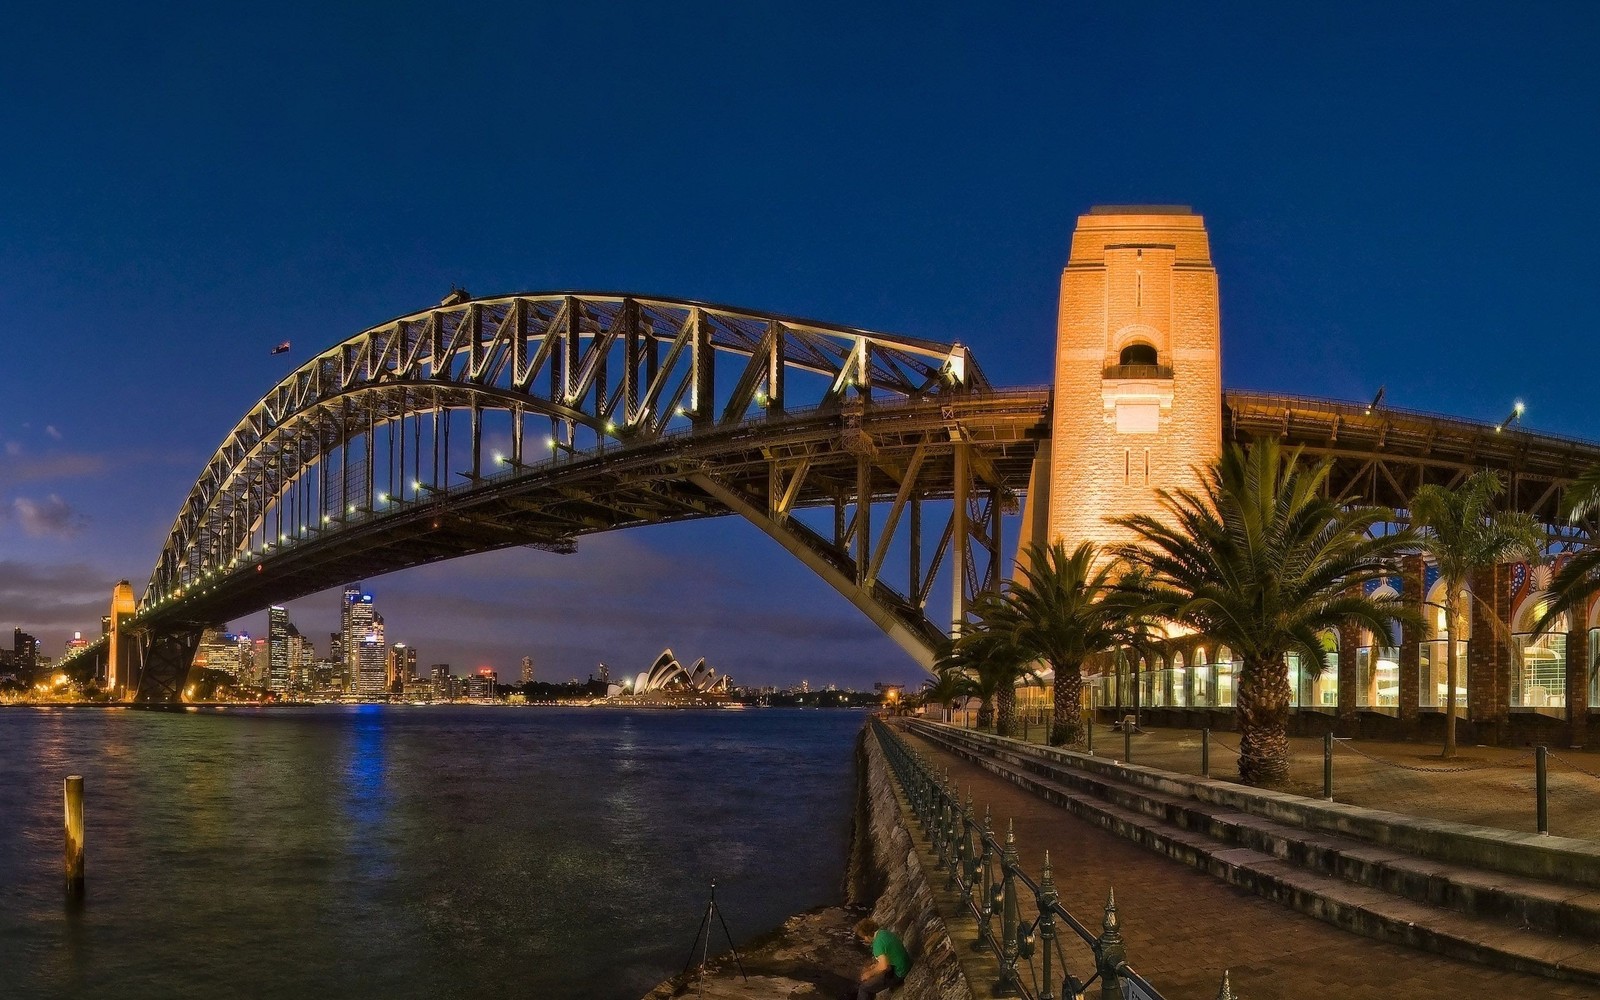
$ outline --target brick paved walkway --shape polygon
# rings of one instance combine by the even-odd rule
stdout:
[[[1114,885],[1130,963],[1171,1000],[1213,1000],[1224,967],[1230,968],[1235,992],[1242,1000],[1387,1000],[1397,997],[1448,1000],[1470,997],[1600,998],[1600,990],[1482,966],[1368,939],[1339,929],[1237,889],[1092,826],[1004,781],[907,733],[906,737],[940,767],[948,766],[960,788],[971,787],[975,808],[991,807],[997,832],[1013,819],[1023,865],[1037,878],[1045,850],[1049,850],[1063,904],[1084,923],[1097,928],[1108,889]]]

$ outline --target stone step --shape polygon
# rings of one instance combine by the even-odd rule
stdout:
[[[1326,875],[1332,875],[1421,902],[1454,909],[1467,915],[1504,919],[1516,925],[1600,941],[1600,891],[1414,856],[1397,848],[1305,829],[1234,809],[1223,808],[1185,796],[1123,784],[1096,773],[1087,773],[1027,751],[1023,745],[996,747],[947,730],[939,734],[1125,808],[1182,829],[1196,831],[1222,843],[1249,848]]]
[[[919,735],[1095,825],[1249,891],[1345,929],[1372,937],[1495,966],[1600,986],[1600,944],[1576,935],[1529,929],[1513,919],[1460,912],[1435,903],[1401,897],[1380,887],[1354,883],[1338,876],[1311,870],[1271,853],[1219,841],[1199,830],[1180,827],[1138,810],[1111,803],[1091,793],[995,758],[988,747],[976,748],[940,733],[919,730]]]

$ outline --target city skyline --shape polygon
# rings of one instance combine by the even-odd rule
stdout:
[[[907,23],[875,11],[728,11],[704,24],[638,4],[625,15],[507,9],[461,19],[413,15],[374,34],[372,18],[346,11],[242,25],[103,7],[81,24],[68,12],[20,11],[19,38],[72,38],[82,63],[69,66],[32,47],[0,68],[11,103],[0,115],[19,148],[48,151],[0,164],[0,297],[14,372],[0,429],[0,627],[23,627],[54,656],[75,629],[92,636],[118,578],[142,588],[180,502],[225,431],[281,377],[317,350],[449,292],[616,287],[734,304],[970,346],[997,385],[1047,382],[1056,290],[1074,217],[1094,203],[1189,203],[1207,219],[1221,289],[1224,384],[1366,400],[1385,385],[1389,404],[1497,421],[1521,397],[1526,427],[1594,438],[1583,367],[1551,362],[1586,347],[1600,316],[1587,284],[1600,82],[1587,50],[1600,13],[1577,3],[1517,12],[1464,11],[1441,30],[1422,12],[1384,8],[1003,12],[980,18],[949,6]],[[664,645],[696,649],[753,682],[917,680],[921,671],[858,612],[747,525],[727,519],[584,538],[572,557],[515,549],[382,577],[387,605],[442,662],[491,663],[508,676],[527,652],[560,674],[586,663],[645,661]],[[640,56],[600,79],[560,50],[540,72],[512,62],[456,77],[396,67],[394,51],[491,46],[500,33],[591,35]],[[391,155],[443,130],[498,137],[504,155],[443,170],[432,156]],[[288,605],[312,636],[325,631],[326,591]],[[717,73],[654,72],[647,56],[664,46]],[[764,70],[775,53],[808,70],[791,78]],[[58,344],[72,344],[95,364],[61,364]],[[321,67],[310,75],[279,76],[284,62]],[[265,633],[265,611],[234,626]],[[1139,61],[1111,40],[1139,39]]]

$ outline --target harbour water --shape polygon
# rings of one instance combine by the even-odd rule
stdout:
[[[16,709],[0,711],[0,995],[10,997],[519,997],[630,1000],[683,967],[713,880],[734,938],[757,936],[795,912],[838,900],[853,806],[852,741],[863,716],[847,710],[655,711],[363,706],[164,714],[122,710]],[[81,772],[87,785],[88,895],[80,912],[66,905],[62,888],[61,778]]]

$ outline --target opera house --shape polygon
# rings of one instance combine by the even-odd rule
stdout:
[[[620,684],[611,684],[607,691],[607,698],[651,696],[680,697],[725,697],[730,693],[731,681],[727,674],[718,674],[715,668],[708,666],[704,657],[697,659],[689,669],[683,666],[670,648],[666,648],[655,660],[650,668],[626,679]]]

